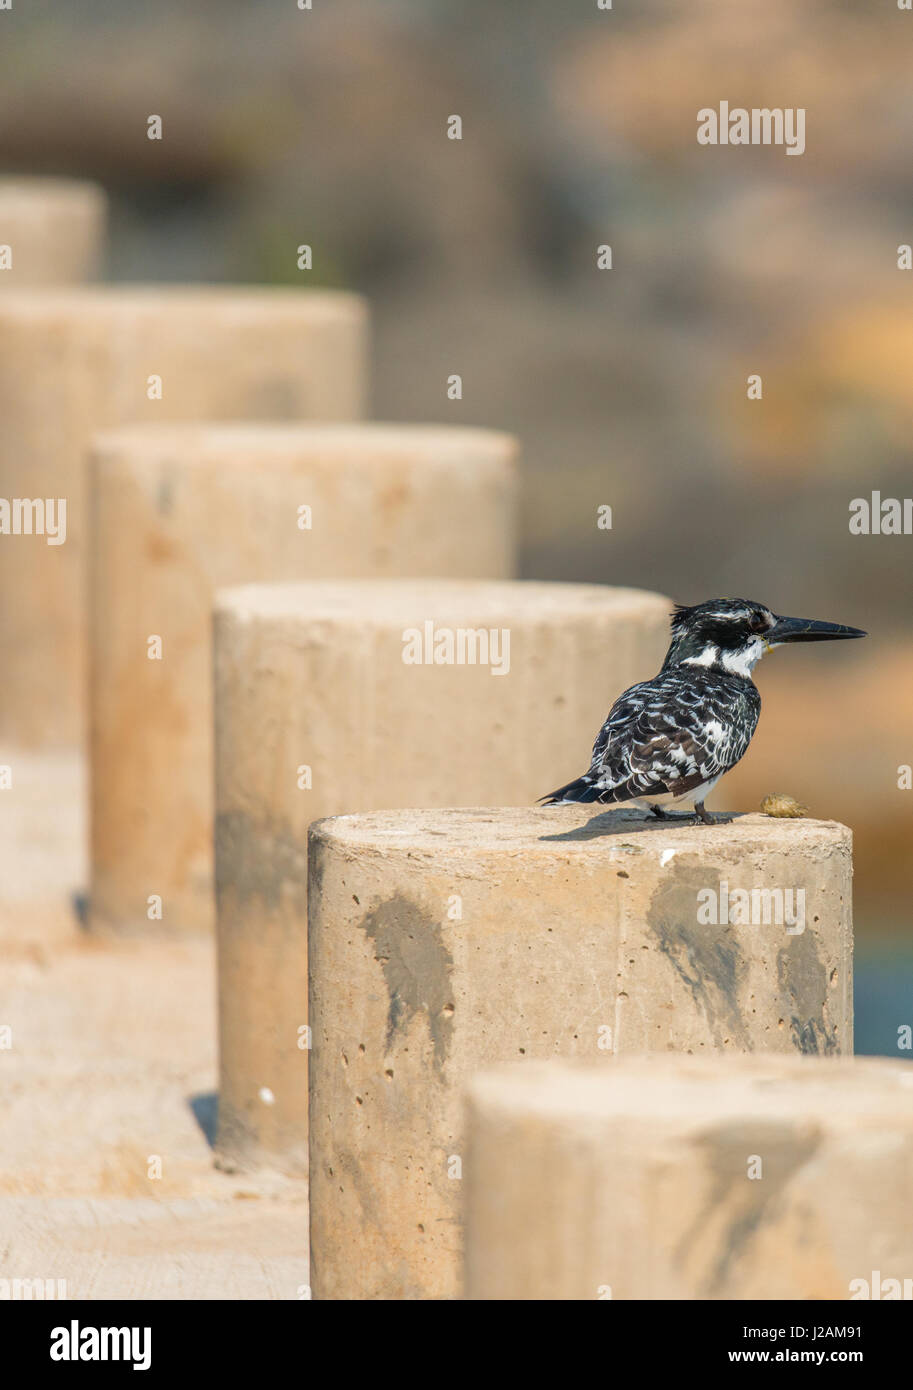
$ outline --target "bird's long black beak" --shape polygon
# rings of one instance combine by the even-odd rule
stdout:
[[[865,637],[867,633],[854,627],[822,621],[778,616],[775,625],[763,636],[771,646],[785,643],[819,641]]]

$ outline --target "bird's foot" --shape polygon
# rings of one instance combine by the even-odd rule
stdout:
[[[650,804],[650,811],[655,818],[662,820],[667,820],[671,818],[666,813],[658,804]]]
[[[695,803],[695,822],[710,826],[716,823],[715,818],[706,810],[702,801],[701,803]]]

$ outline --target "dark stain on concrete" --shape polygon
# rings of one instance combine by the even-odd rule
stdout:
[[[796,1050],[801,1053],[831,1055],[840,1051],[836,1024],[830,1020],[828,1008],[829,996],[828,971],[818,955],[818,942],[814,931],[807,927],[803,934],[790,937],[777,955],[777,974],[782,1016],[789,1019],[791,1034]]]
[[[776,1218],[776,1204],[792,1179],[812,1157],[821,1143],[820,1130],[767,1121],[756,1122],[736,1121],[707,1130],[693,1139],[695,1145],[705,1150],[711,1178],[708,1198],[676,1248],[675,1259],[680,1266],[687,1265],[693,1246],[707,1231],[719,1229],[717,1248],[700,1281],[702,1296],[709,1297],[723,1293],[733,1267],[765,1220]],[[762,1177],[748,1178],[748,1161],[753,1154],[762,1158]]]
[[[309,833],[309,839],[307,892],[313,901],[319,901],[322,890],[328,855],[326,840],[320,835]]]
[[[156,503],[158,511],[164,515],[170,515],[174,509],[174,478],[172,472],[165,472],[158,477],[156,489]]]
[[[753,1051],[740,1003],[740,992],[747,976],[748,965],[736,935],[737,929],[726,925],[699,924],[697,920],[699,891],[715,884],[709,882],[707,867],[670,866],[670,876],[654,893],[647,914],[647,926],[659,949],[689,991],[694,1002],[706,1019],[714,1046],[720,1050],[727,1045],[742,1051]]]
[[[282,420],[306,417],[310,413],[300,381],[271,370],[260,380],[249,386],[236,418],[255,420]]]
[[[399,893],[366,914],[360,925],[375,944],[375,958],[382,966],[389,998],[386,1045],[389,1050],[399,1030],[418,1013],[426,1015],[433,1048],[435,1068],[442,1073],[449,1052],[453,1029],[451,986],[452,957],[444,941],[441,924],[435,922],[416,904]]]
[[[383,1223],[375,1201],[374,1188],[364,1173],[356,1155],[347,1150],[336,1149],[334,1153],[333,1163],[338,1171],[350,1184],[356,1193],[365,1222],[372,1224],[379,1231],[383,1231]],[[326,1179],[329,1185],[339,1185],[336,1176]],[[333,1210],[335,1189],[327,1206],[327,1210]]]
[[[215,827],[215,857],[217,893],[220,903],[232,893],[240,903],[255,898],[262,900],[270,910],[277,910],[281,898],[287,898],[290,886],[304,912],[306,906],[308,873],[307,848],[303,839],[284,828],[268,830],[256,824],[242,811],[233,811],[217,815]]]

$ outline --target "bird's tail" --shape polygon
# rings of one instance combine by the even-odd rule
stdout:
[[[593,777],[590,773],[586,773],[562,787],[540,798],[537,804],[552,805],[566,803],[584,803],[598,801],[604,799],[604,792],[599,788],[597,779]]]

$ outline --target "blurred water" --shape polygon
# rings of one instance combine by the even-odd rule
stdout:
[[[898,1049],[898,1029],[905,1024],[913,1028],[913,945],[902,947],[893,942],[875,942],[861,946],[857,945],[855,965],[855,1050],[857,1054],[887,1056],[897,1059],[913,1061],[913,1052]]]

